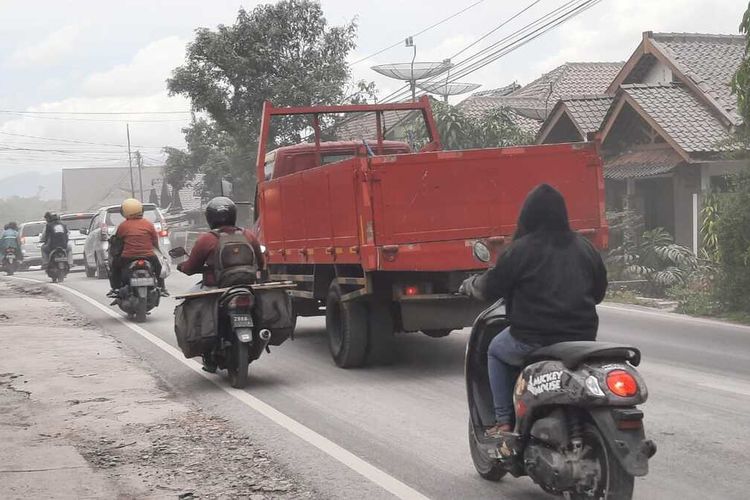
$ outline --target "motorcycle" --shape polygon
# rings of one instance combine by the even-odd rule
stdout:
[[[588,499],[624,500],[633,498],[634,477],[648,474],[648,461],[656,452],[656,445],[645,437],[642,411],[636,407],[647,400],[648,392],[644,381],[635,368],[640,363],[641,352],[635,347],[601,342],[564,342],[541,348],[531,353],[516,382],[514,393],[516,419],[514,432],[487,436],[484,430],[494,424],[493,400],[489,384],[487,353],[491,340],[508,326],[504,303],[499,301],[484,311],[475,321],[467,347],[465,370],[469,411],[469,441],[471,456],[476,470],[483,479],[498,481],[508,473],[515,477],[528,476],[546,492],[577,500]],[[477,259],[488,254],[482,249],[474,249]]]
[[[2,268],[8,276],[12,276],[18,269],[19,263],[17,256],[17,250],[14,248],[6,248],[4,254],[2,264]]]
[[[175,297],[184,299],[175,312],[175,327],[178,343],[186,357],[202,355],[204,370],[214,373],[218,369],[227,370],[232,388],[243,388],[247,386],[249,365],[260,357],[264,351],[271,353],[269,346],[278,346],[290,337],[293,330],[291,300],[285,289],[294,288],[294,284],[276,283],[264,283],[232,286],[225,288],[207,290]],[[205,322],[209,312],[216,310],[215,324],[190,325],[191,318],[199,318]],[[186,255],[184,248],[174,248],[169,253],[174,259]],[[186,312],[188,307],[205,311],[196,315]],[[191,336],[202,340],[190,339]]]
[[[62,248],[55,248],[50,253],[46,268],[47,275],[52,279],[53,283],[62,283],[70,270],[67,250]]]
[[[131,318],[140,323],[145,321],[148,313],[160,304],[160,290],[157,285],[157,279],[149,261],[144,259],[131,261],[123,271],[123,284],[118,291],[118,295],[113,303],[117,305]]]

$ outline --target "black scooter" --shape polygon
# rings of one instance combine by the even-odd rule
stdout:
[[[157,285],[156,276],[149,261],[145,259],[131,261],[123,272],[124,277],[122,286],[118,289],[118,295],[113,303],[119,306],[121,310],[128,314],[128,318],[133,318],[137,323],[145,322],[148,313],[160,304],[160,290]]]
[[[49,255],[49,259],[47,263],[46,271],[47,275],[51,278],[53,283],[62,283],[70,270],[68,259],[68,254],[66,249],[59,247],[51,250]]]
[[[12,276],[18,269],[19,263],[17,255],[17,250],[14,248],[6,248],[3,258],[2,263],[2,269],[8,276]]]
[[[514,394],[516,420],[514,432],[492,437],[485,436],[485,430],[494,424],[493,401],[488,378],[487,353],[491,340],[509,325],[502,300],[484,311],[475,321],[467,348],[465,370],[469,410],[469,442],[472,459],[477,472],[487,480],[498,481],[508,473],[516,477],[527,475],[545,491],[571,499],[627,500],[632,498],[635,476],[645,476],[648,471],[648,461],[656,451],[655,443],[645,438],[642,411],[635,406],[645,402],[648,394],[645,382],[636,370],[641,358],[640,351],[633,347],[601,342],[564,342],[539,349],[531,354],[516,383]],[[488,256],[489,252],[478,243],[474,252],[478,259]]]

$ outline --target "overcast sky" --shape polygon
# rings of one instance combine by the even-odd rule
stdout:
[[[74,2],[0,0],[0,177],[30,171],[53,172],[65,167],[127,165],[125,119],[130,121],[132,143],[142,149],[148,165],[161,163],[160,147],[183,145],[181,129],[187,122],[187,115],[48,115],[44,118],[9,114],[14,111],[143,112],[188,110],[189,105],[183,98],[167,96],[164,81],[184,57],[184,49],[196,28],[232,23],[240,6],[251,9],[260,2],[232,0],[154,0],[140,1],[78,0]],[[575,19],[464,79],[489,89],[513,82],[524,84],[567,61],[626,61],[638,44],[644,31],[735,33],[746,4],[738,0],[605,0]],[[330,23],[339,24],[355,18],[359,26],[358,46],[349,61],[358,60],[423,29],[478,0],[322,0],[322,6]],[[484,0],[451,20],[415,38],[419,61],[439,61],[456,53],[533,1]],[[353,66],[354,79],[376,80],[383,97],[399,86],[396,82],[381,77],[369,68],[375,64],[411,61],[411,49],[400,46]],[[540,0],[529,11],[465,53],[464,57],[564,4],[566,0]],[[104,143],[109,146],[53,141],[48,139]]]

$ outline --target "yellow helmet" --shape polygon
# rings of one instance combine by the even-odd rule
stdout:
[[[134,219],[142,217],[143,213],[143,206],[141,202],[136,199],[131,198],[123,201],[121,207],[121,214],[127,219]]]

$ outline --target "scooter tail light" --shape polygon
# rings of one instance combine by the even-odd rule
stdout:
[[[610,391],[614,394],[621,397],[630,397],[635,396],[638,392],[638,383],[632,375],[626,371],[622,370],[615,370],[607,373],[607,385]]]

